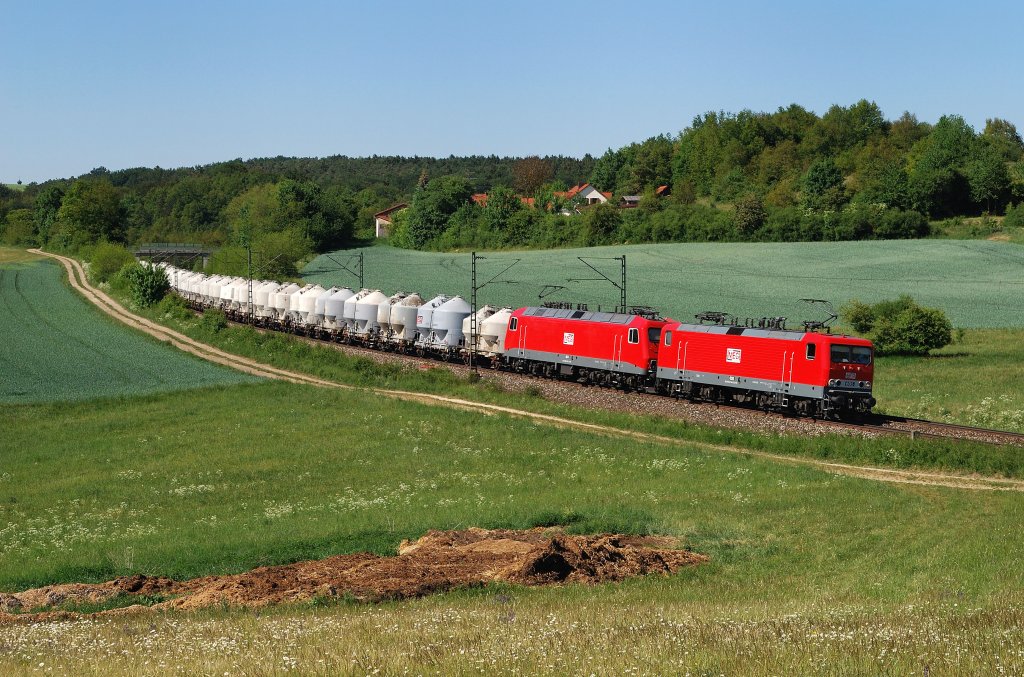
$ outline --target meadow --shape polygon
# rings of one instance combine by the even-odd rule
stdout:
[[[4,260],[0,261],[0,361],[0,403],[20,403],[85,399],[103,396],[122,396],[250,381],[252,377],[194,358],[130,330],[106,317],[62,283],[60,266],[48,261],[32,261],[28,256],[5,250]]]
[[[1024,330],[967,330],[957,342],[924,357],[883,357],[878,359],[874,393],[879,402],[876,411],[880,412],[983,427],[1024,432]]]
[[[360,386],[402,388],[455,395],[665,435],[672,444],[625,439],[541,425],[520,419],[390,400],[364,390],[338,391],[278,382],[255,382],[82,401],[43,402],[0,407],[0,591],[60,582],[105,580],[136,572],[185,578],[363,550],[392,554],[400,541],[434,528],[564,526],[572,531],[668,534],[712,558],[710,563],[668,578],[652,577],[608,585],[533,589],[502,585],[464,590],[406,603],[358,604],[344,598],[253,612],[220,608],[191,614],[122,616],[0,627],[0,670],[5,674],[317,673],[322,674],[513,672],[534,674],[743,673],[975,674],[1024,671],[1023,494],[882,483],[755,456],[757,452],[1024,478],[1024,462],[1017,450],[967,444],[898,439],[796,438],[703,428],[654,417],[590,411],[496,388],[440,370],[380,365],[289,337],[218,325],[168,304],[147,313],[191,335],[243,355]],[[921,366],[989,379],[1019,344],[1020,331],[969,331],[947,358],[887,362],[894,393],[916,403],[920,388],[937,387]],[[951,388],[950,401],[964,401],[968,393]]]
[[[792,328],[804,319],[824,319],[821,310],[798,301],[803,298],[828,299],[837,308],[852,297],[870,303],[908,293],[924,305],[943,309],[957,328],[1024,328],[1024,246],[997,241],[928,239],[924,240],[803,243],[704,243],[635,245],[561,250],[485,252],[478,266],[478,284],[490,280],[515,259],[522,260],[479,294],[480,302],[511,306],[536,305],[545,300],[576,301],[607,307],[618,305],[619,291],[606,281],[571,282],[567,280],[599,277],[576,258],[583,255],[611,279],[619,281],[619,262],[606,259],[626,255],[628,304],[653,306],[667,316],[686,321],[702,310],[720,310],[744,317],[785,316]],[[326,285],[357,286],[356,277],[340,269],[339,262],[354,269],[350,254],[364,252],[365,284],[391,292],[401,289],[427,295],[439,293],[469,295],[472,286],[469,253],[429,253],[379,246],[322,255],[303,268],[303,278]],[[554,293],[546,284],[565,288]]]
[[[98,581],[133,572],[185,577],[361,550],[384,553],[431,528],[514,527],[563,522],[571,530],[670,534],[712,558],[711,563],[669,578],[654,577],[610,585],[536,590],[494,585],[405,604],[310,603],[255,614],[227,610],[0,627],[0,669],[9,674],[43,670],[77,674],[182,672],[272,674],[289,670],[317,673],[516,671],[526,673],[723,672],[764,673],[821,671],[974,673],[1024,669],[1022,494],[879,483],[709,448],[700,443],[653,444],[543,426],[500,415],[490,416],[282,383],[262,383],[110,401],[14,407],[0,412],[4,466],[0,481],[0,590],[60,581]],[[239,410],[258,414],[239,421]]]

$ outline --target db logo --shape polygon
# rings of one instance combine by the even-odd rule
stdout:
[[[563,345],[574,345],[574,333],[566,332],[563,335]]]
[[[733,348],[728,348],[726,354],[726,361],[730,363],[741,363],[741,349]]]

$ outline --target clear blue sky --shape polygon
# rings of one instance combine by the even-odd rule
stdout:
[[[592,155],[661,133],[677,134],[705,110],[772,110],[795,102],[821,114],[833,103],[848,105],[863,97],[876,101],[890,120],[907,109],[929,123],[946,113],[962,114],[979,131],[988,117],[1006,117],[1024,131],[1024,54],[1021,50],[1024,2],[794,2],[531,2],[359,2],[95,1],[0,0],[0,182],[33,181],[80,175],[96,167],[180,166],[262,156],[534,154]]]

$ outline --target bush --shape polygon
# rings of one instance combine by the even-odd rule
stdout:
[[[127,249],[122,246],[106,242],[101,242],[94,247],[91,255],[89,273],[95,282],[106,282],[124,268],[127,264],[135,262],[135,258]]]
[[[159,316],[166,319],[185,320],[195,317],[182,297],[176,294],[167,294],[157,305],[156,309]]]
[[[919,306],[909,295],[902,295],[894,300],[886,300],[870,306],[854,299],[841,308],[840,312],[844,320],[858,333],[865,335],[873,341],[877,353],[885,355],[923,355],[934,349],[943,347],[952,342],[952,325],[942,310]]]
[[[217,333],[224,329],[228,326],[227,320],[225,315],[222,310],[211,308],[206,308],[203,312],[200,324],[203,328],[211,333]]]
[[[930,228],[926,217],[921,213],[913,211],[888,210],[883,215],[880,222],[875,226],[874,233],[876,238],[883,239],[906,239],[928,236]]]
[[[1004,228],[1009,227],[1024,227],[1024,201],[1015,207],[1012,204],[1008,206],[1005,213],[1005,217],[1002,224]]]
[[[128,294],[133,302],[140,307],[147,307],[162,300],[170,287],[166,274],[162,269],[153,266],[140,264],[134,260],[124,266],[111,281],[112,286],[116,289]]]

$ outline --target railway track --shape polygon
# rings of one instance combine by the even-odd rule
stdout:
[[[923,419],[895,416],[879,416],[884,422],[878,425],[895,434],[903,434],[912,437],[952,438],[979,441],[994,444],[1020,446],[1024,447],[1024,433],[988,429],[951,423],[931,421]]]
[[[847,422],[799,417],[812,423],[817,427],[829,427],[837,429],[886,435],[909,437],[913,439],[951,439],[999,445],[1024,447],[1024,433],[1020,433],[905,417],[888,415],[872,415],[861,422]],[[356,344],[342,343],[308,336],[304,333],[292,332],[264,327],[254,327],[259,331],[288,333],[308,342],[333,346],[341,350],[366,356],[385,354],[412,364],[422,364],[425,358],[394,352],[384,352]],[[700,407],[726,408],[751,413],[755,411],[745,406],[726,403],[704,402],[694,399],[691,404]],[[526,383],[534,382],[540,377],[508,371],[503,371],[504,376]],[[467,368],[462,363],[437,361],[439,365],[455,368]],[[600,386],[587,385],[561,380],[558,382],[581,388],[600,388]],[[786,413],[773,414],[785,418],[794,418],[796,414]],[[233,325],[247,326],[246,322],[228,320]],[[636,397],[647,397],[642,393],[630,393]],[[200,309],[193,308],[198,313],[202,313]]]

